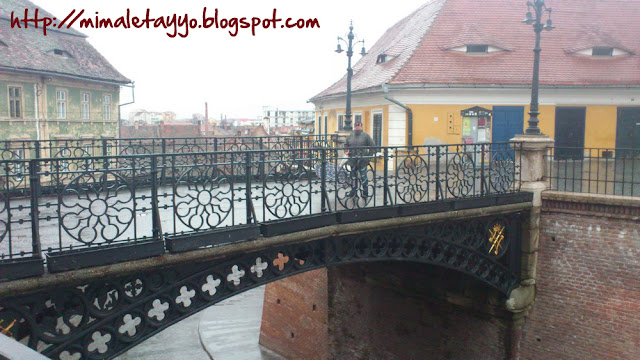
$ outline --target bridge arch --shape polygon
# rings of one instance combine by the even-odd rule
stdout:
[[[166,328],[203,309],[252,288],[307,271],[334,265],[362,262],[391,261],[407,261],[444,267],[470,275],[507,296],[519,281],[519,255],[522,212],[461,220],[448,220],[416,226],[361,232],[272,246],[258,251],[196,263],[178,264],[151,271],[106,279],[97,279],[83,285],[50,289],[1,301],[0,310],[3,319],[15,319],[13,337],[27,342],[29,346],[54,359],[94,359],[113,358]],[[496,243],[500,231],[500,244]]]

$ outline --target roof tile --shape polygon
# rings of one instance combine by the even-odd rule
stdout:
[[[401,85],[414,84],[526,85],[531,83],[535,37],[532,27],[521,22],[527,10],[526,2],[522,0],[445,0],[429,2],[388,30],[373,47],[371,52],[360,60],[354,68],[353,91],[373,88],[384,83]],[[542,32],[541,45],[540,84],[550,86],[640,86],[640,21],[640,3],[636,0],[564,0],[554,2],[552,17],[556,30]],[[595,46],[611,46],[625,51],[630,54],[606,58],[596,58],[574,53]],[[482,55],[472,55],[449,49],[481,42],[506,50]],[[378,54],[389,48],[400,54],[394,66],[376,66],[375,61]],[[347,78],[343,78],[316,96],[312,100],[345,92]]]

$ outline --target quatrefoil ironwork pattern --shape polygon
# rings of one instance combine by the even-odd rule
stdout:
[[[54,359],[82,358],[95,359],[113,358],[165,328],[204,308],[244,291],[266,283],[312,269],[347,263],[400,260],[441,266],[465,273],[506,295],[518,284],[519,266],[512,242],[517,242],[520,231],[519,225],[526,217],[518,213],[501,216],[445,222],[329,238],[278,246],[238,256],[197,263],[190,262],[143,273],[110,279],[102,279],[79,286],[49,289],[38,293],[0,300],[0,320],[15,324],[10,336],[27,342],[29,346]],[[487,253],[486,231],[497,223],[504,224],[509,228],[501,248],[512,256],[493,257]]]

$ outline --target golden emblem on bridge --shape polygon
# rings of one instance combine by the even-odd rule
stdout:
[[[503,243],[505,239],[505,226],[499,222],[494,224],[489,229],[489,238],[488,240],[491,245],[488,253],[496,256],[500,254],[503,249]]]
[[[15,325],[16,321],[17,320],[14,320],[9,324],[5,326],[2,324],[4,323],[2,319],[0,319],[0,333],[7,336],[12,337],[13,337],[13,335],[11,331],[11,328]]]

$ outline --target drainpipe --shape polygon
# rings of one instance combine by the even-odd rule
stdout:
[[[35,113],[36,133],[36,140],[41,140],[40,127],[39,113],[38,104],[38,98],[39,96],[37,83],[34,83],[34,97]]]
[[[129,87],[131,88],[132,96],[132,101],[128,102],[129,103],[119,104],[118,107],[118,138],[122,138],[121,133],[121,126],[122,128],[121,121],[121,107],[127,105],[129,105],[135,103],[135,82],[131,82],[131,86],[123,85],[121,86],[125,87]]]
[[[413,146],[412,136],[413,138],[413,114],[411,109],[407,106],[394,99],[389,98],[387,94],[388,92],[388,85],[383,83],[382,88],[383,92],[385,93],[384,98],[389,101],[405,109],[407,114],[408,126],[408,146]]]

